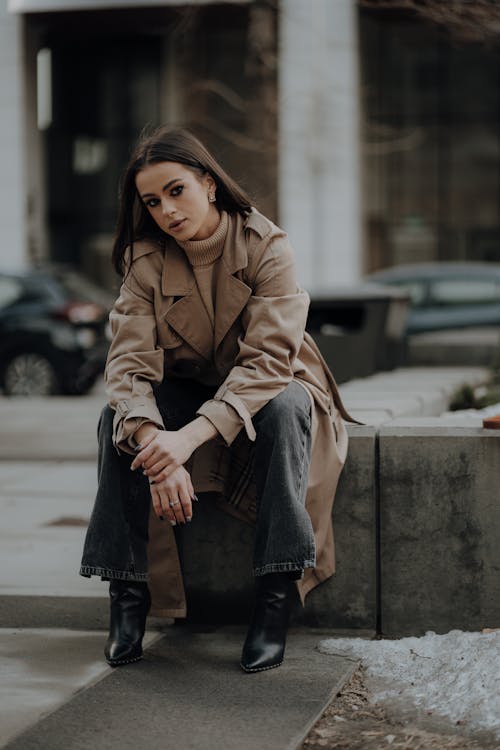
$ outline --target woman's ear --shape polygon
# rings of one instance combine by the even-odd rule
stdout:
[[[208,172],[205,176],[205,182],[207,193],[209,203],[214,204],[216,203],[216,190],[217,186],[215,181],[211,175]]]

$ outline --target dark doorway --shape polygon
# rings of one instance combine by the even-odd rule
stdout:
[[[84,254],[92,252],[92,247],[97,238],[111,234],[115,224],[119,176],[128,158],[131,145],[145,124],[157,125],[160,121],[159,100],[161,43],[158,38],[121,36],[116,39],[103,36],[65,39],[59,35],[48,40],[52,55],[53,85],[53,123],[47,134],[48,215],[49,223],[50,255],[53,260],[89,268]]]

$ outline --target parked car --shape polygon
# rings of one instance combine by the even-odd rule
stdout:
[[[108,346],[107,330],[110,302],[109,295],[70,269],[55,267],[16,273],[0,273],[0,388],[6,396],[40,396],[62,394],[83,394],[89,390],[104,367]]]
[[[469,327],[500,326],[500,263],[437,262],[433,263],[401,265],[376,272],[366,277],[367,281],[397,287],[408,292],[411,298],[411,304],[407,324],[407,333],[412,333]]]

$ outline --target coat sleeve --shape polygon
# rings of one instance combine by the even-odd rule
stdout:
[[[253,292],[242,314],[243,333],[239,340],[239,351],[234,365],[212,399],[204,403],[196,413],[209,419],[216,428],[226,443],[230,445],[244,426],[250,440],[255,440],[255,432],[252,422],[252,416],[287,387],[293,378],[294,363],[303,342],[309,302],[308,294],[297,287],[294,258],[292,249],[285,234],[268,240],[262,240],[249,264],[248,276],[253,279]]]
[[[110,322],[112,333],[112,341],[108,355],[105,373],[106,388],[110,406],[115,410],[113,440],[116,447],[130,453],[134,445],[133,435],[140,425],[146,422],[151,422],[161,429],[165,428],[152,391],[152,384],[161,382],[163,378],[164,358],[163,350],[158,346],[156,323],[152,298],[141,286],[131,270],[121,287],[119,296],[110,314]]]

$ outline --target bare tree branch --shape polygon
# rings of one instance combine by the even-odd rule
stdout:
[[[214,79],[205,79],[194,82],[190,88],[190,95],[196,95],[198,92],[203,91],[213,94],[219,97],[236,110],[242,112],[246,112],[246,101],[230,87],[221,81]]]
[[[364,124],[364,136],[362,146],[363,152],[368,155],[386,155],[399,152],[411,151],[420,146],[425,140],[425,130],[421,128],[413,128],[408,130],[374,122],[369,122]]]
[[[421,19],[435,24],[445,29],[452,35],[465,41],[482,41],[500,35],[500,2],[495,0],[358,0],[358,6],[383,11],[405,11]]]

